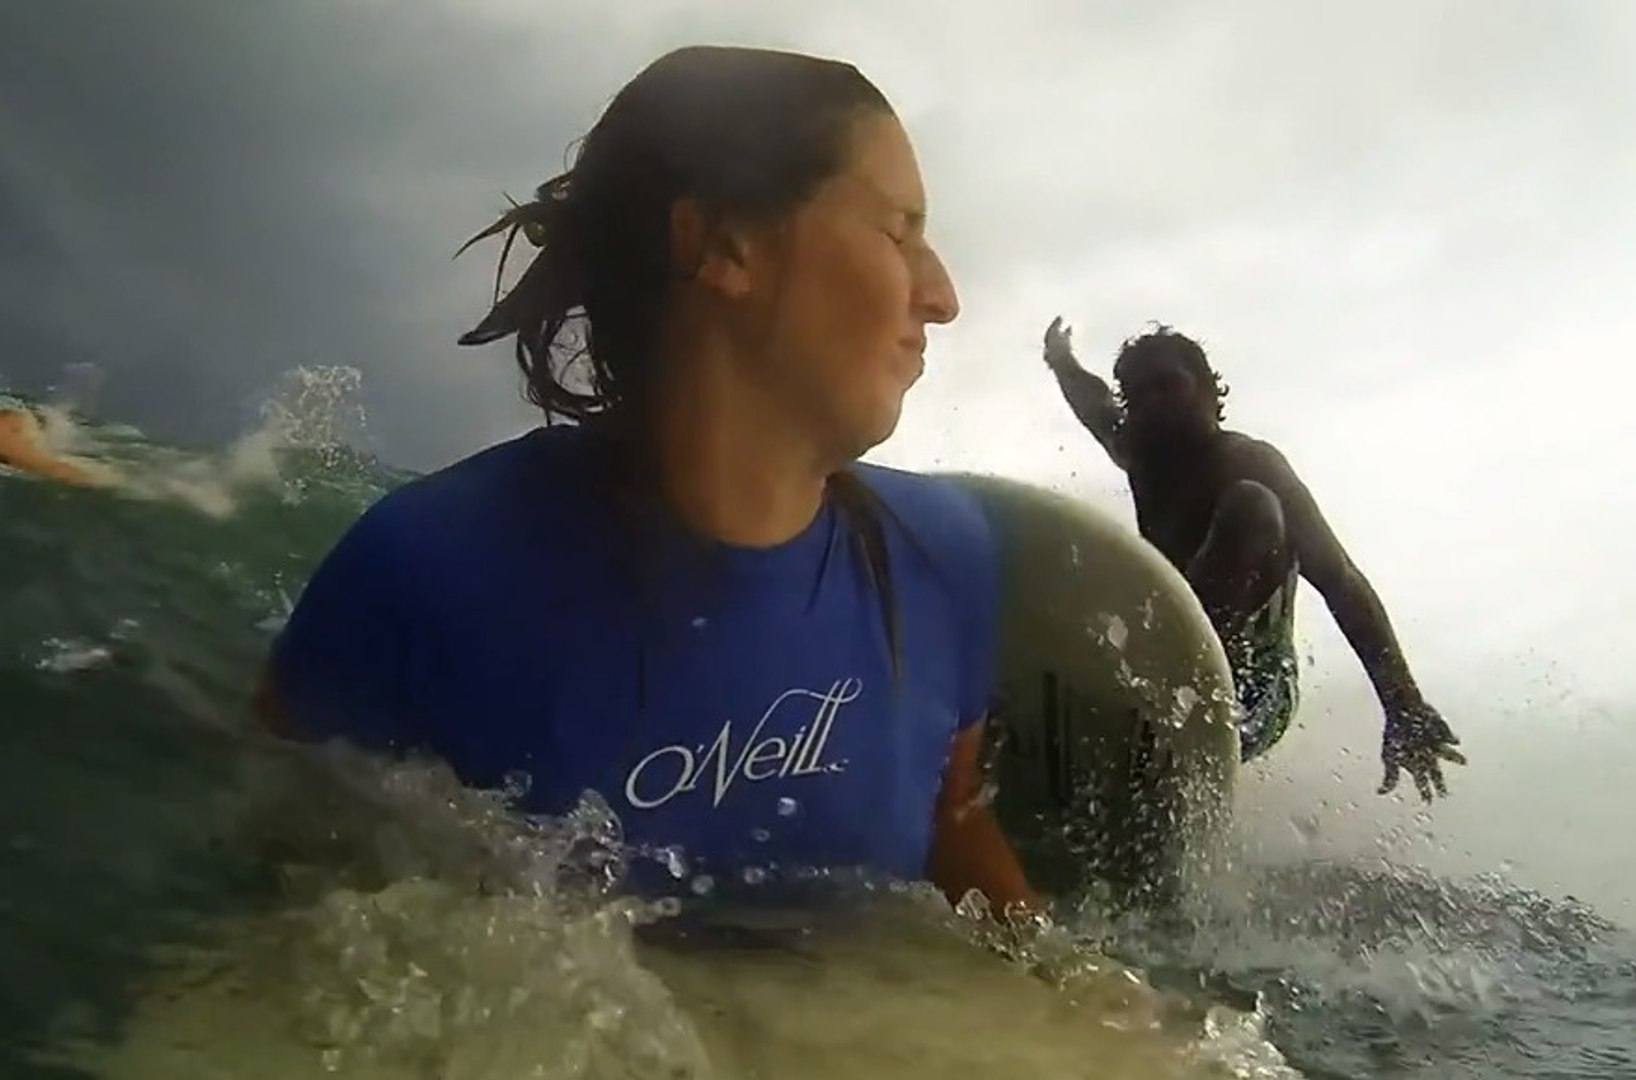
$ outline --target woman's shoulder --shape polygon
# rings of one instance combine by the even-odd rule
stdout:
[[[547,518],[558,522],[558,528],[546,531],[563,538],[569,530],[559,526],[578,518],[571,505],[590,488],[596,447],[587,433],[571,427],[545,427],[496,443],[448,465],[413,478],[381,496],[361,514],[348,533],[350,543],[417,560],[430,557],[470,555],[471,542]]]
[[[981,501],[972,491],[952,476],[921,473],[868,463],[857,467],[858,475],[882,501],[895,519],[911,534],[919,546],[963,559],[977,558],[987,562],[995,557],[995,538]]]
[[[932,584],[942,594],[955,596],[957,608],[985,623],[991,621],[997,608],[1001,576],[1001,556],[995,532],[979,496],[955,478],[874,465],[858,466],[860,476],[886,507],[889,526],[899,532],[904,542],[898,549],[906,561],[898,565],[910,575],[897,574],[895,579],[906,583],[918,578]]]
[[[872,465],[860,467],[860,476],[886,505],[889,518],[907,539],[897,550],[908,558],[896,567],[908,573],[894,573],[893,582],[905,587],[903,594],[908,604],[931,604],[930,610],[954,620],[960,635],[959,715],[964,724],[985,714],[992,696],[993,666],[999,628],[1002,583],[1001,550],[983,503],[974,491],[952,476],[932,475]]]

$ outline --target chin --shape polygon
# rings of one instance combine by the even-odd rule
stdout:
[[[847,448],[845,456],[850,460],[856,460],[888,440],[895,432],[902,415],[902,396],[898,395],[892,401],[882,403],[866,417],[860,417],[849,426],[842,441]]]

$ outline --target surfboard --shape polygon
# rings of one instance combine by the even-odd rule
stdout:
[[[1225,653],[1199,602],[1181,574],[1130,527],[1089,505],[1025,482],[984,475],[944,473],[980,499],[996,535],[1002,558],[1002,611],[997,663],[1000,698],[990,728],[987,761],[996,814],[1035,886],[1053,895],[1095,895],[1116,907],[1171,901],[1209,870],[1211,858],[1222,850],[1238,761],[1234,686]]]

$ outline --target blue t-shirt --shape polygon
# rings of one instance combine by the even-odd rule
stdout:
[[[678,848],[694,874],[857,868],[911,881],[924,877],[936,798],[953,736],[986,713],[991,696],[998,599],[998,565],[992,536],[976,499],[944,480],[863,465],[856,471],[890,511],[882,515],[901,638],[895,675],[880,600],[844,512],[828,503],[802,534],[773,548],[743,548],[693,537],[666,519],[638,513],[615,495],[607,443],[589,428],[541,428],[405,485],[382,498],[357,521],[316,570],[272,651],[272,673],[286,714],[296,729],[315,739],[339,736],[366,747],[435,753],[471,787],[498,788],[522,773],[530,782],[519,809],[555,816],[595,789],[617,812],[627,845]]]

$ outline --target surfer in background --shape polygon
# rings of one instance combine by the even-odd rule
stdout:
[[[87,487],[108,486],[116,481],[112,471],[103,466],[59,453],[50,446],[39,420],[30,409],[19,407],[0,408],[0,463],[36,477]]]
[[[714,895],[834,868],[936,883],[953,902],[978,890],[997,914],[1036,901],[980,790],[979,751],[993,686],[999,595],[998,553],[976,498],[943,480],[856,462],[895,429],[905,395],[923,372],[927,328],[956,318],[956,291],[925,233],[926,198],[910,141],[881,92],[851,65],[784,52],[692,47],[664,55],[621,89],[581,144],[573,165],[479,236],[521,232],[539,250],[516,284],[460,342],[474,346],[509,339],[545,426],[396,489],[371,507],[322,561],[273,647],[257,706],[274,731],[310,739],[338,737],[381,751],[432,753],[472,786],[494,790],[521,777],[520,810],[561,816],[590,789],[615,808],[630,847],[681,850],[697,885],[707,869]],[[686,888],[660,860],[631,860],[654,888]]]
[[[1119,393],[1075,360],[1069,330],[1058,316],[1045,332],[1044,356],[1074,414],[1128,477],[1140,531],[1189,580],[1226,648],[1244,712],[1240,721],[1241,757],[1246,761],[1266,753],[1285,732],[1299,701],[1298,666],[1292,635],[1297,580],[1303,576],[1319,591],[1369,676],[1384,711],[1382,794],[1392,790],[1407,769],[1424,799],[1447,794],[1441,762],[1465,763],[1455,735],[1415,684],[1380,598],[1330,529],[1314,499],[1280,451],[1269,443],[1221,427],[1226,389],[1198,343],[1164,325],[1124,343],[1112,369]]]

